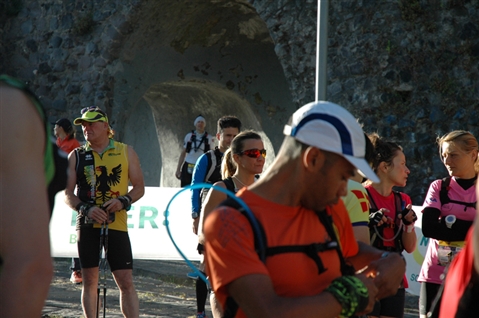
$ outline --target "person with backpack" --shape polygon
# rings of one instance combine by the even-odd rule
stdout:
[[[76,227],[78,240],[77,245],[82,271],[82,294],[81,299],[84,317],[93,317],[98,313],[99,297],[99,288],[101,249],[105,250],[104,254],[119,291],[119,301],[122,312],[125,317],[139,317],[139,302],[133,279],[133,257],[127,223],[128,218],[127,211],[131,210],[131,205],[142,197],[145,191],[143,174],[138,156],[132,146],[114,140],[114,132],[109,123],[107,114],[98,107],[92,106],[81,109],[81,116],[72,121],[74,125],[81,125],[86,143],[69,154],[68,159],[68,179],[65,191],[65,203],[77,212]]]
[[[217,120],[217,132],[216,137],[218,140],[218,146],[213,150],[211,150],[200,156],[195,165],[191,185],[203,183],[208,183],[213,184],[222,179],[221,174],[221,164],[223,156],[226,151],[230,146],[233,139],[240,133],[242,124],[240,120],[235,116],[223,116]],[[193,220],[193,232],[197,234],[202,201],[205,199],[208,189],[192,189],[191,193],[192,209],[191,213]]]
[[[378,134],[374,133],[369,135],[377,156],[373,168],[379,178],[379,182],[369,182],[365,187],[367,191],[370,205],[370,237],[371,245],[381,250],[401,255],[403,251],[411,253],[415,250],[417,240],[414,223],[417,218],[412,208],[412,201],[407,194],[393,190],[393,187],[405,187],[410,171],[406,165],[406,158],[401,146],[394,142],[384,140]],[[373,311],[368,314],[369,317],[404,317],[405,290],[408,281],[404,278],[400,287],[395,295],[382,299],[375,304]],[[387,217],[387,222],[383,223],[383,217]]]
[[[239,133],[241,129],[241,122],[236,116],[223,116],[217,120],[217,137],[219,146],[211,150],[200,156],[196,163],[192,178],[191,185],[203,183],[208,183],[212,184],[222,179],[220,169],[223,155],[230,146],[232,141]],[[197,317],[202,318],[206,317],[205,312],[205,306],[208,295],[208,289],[206,284],[193,273],[187,273],[188,277],[196,279]],[[205,199],[208,189],[192,189],[191,194],[192,206],[193,232],[197,234],[202,202]],[[203,244],[198,244],[197,248],[199,253],[202,254]],[[203,258],[200,265],[200,270],[204,271]]]
[[[464,318],[475,317],[479,311],[479,219],[478,215],[479,207],[476,203],[476,216],[474,224],[469,230],[465,240],[465,246],[452,261],[448,268],[444,283],[444,289],[440,299],[436,300],[440,303],[439,318],[448,318],[452,317],[459,318]],[[476,180],[476,198],[479,194],[479,190],[478,183]]]
[[[214,185],[228,190],[233,193],[237,193],[241,189],[250,185],[258,179],[258,175],[262,173],[266,155],[266,151],[261,136],[257,133],[253,131],[243,131],[234,138],[230,148],[226,152],[222,161],[222,180],[215,183]],[[203,203],[203,207],[200,219],[200,228],[204,220],[211,211],[228,197],[225,193],[211,189]],[[200,243],[203,244],[200,238]]]
[[[225,201],[210,214],[204,223],[205,247],[207,271],[216,296],[224,311],[224,317],[315,317],[330,318],[365,313],[371,310],[375,299],[395,294],[405,271],[405,261],[396,253],[386,253],[356,240],[345,206],[340,198],[346,194],[348,179],[358,171],[373,181],[379,180],[364,158],[365,150],[365,140],[363,132],[356,120],[347,110],[331,102],[319,101],[305,105],[297,110],[283,130],[285,138],[276,158],[259,180],[237,192],[237,196],[245,203],[246,209],[232,198]],[[356,269],[365,269],[360,273],[356,273]]]
[[[369,235],[369,204],[367,192],[362,183],[368,180],[358,173],[357,173],[348,180],[347,195],[342,198],[349,215],[353,228],[354,234],[357,240],[369,245],[370,244]],[[374,161],[376,158],[375,150],[373,145],[365,132],[364,135],[366,143],[365,159],[369,164],[370,166],[374,166]]]
[[[196,117],[194,123],[195,129],[190,132],[185,136],[184,141],[183,150],[181,151],[175,175],[180,180],[181,188],[190,185],[192,180],[192,176],[197,159],[203,154],[207,152],[215,146],[213,137],[208,134],[205,129],[206,125],[206,119],[200,115]]]
[[[430,310],[433,317],[437,318],[439,308],[430,309],[443,281],[441,276],[454,257],[464,246],[464,242],[467,233],[472,224],[476,214],[476,189],[475,185],[479,168],[478,154],[479,148],[476,138],[469,131],[455,130],[439,138],[437,142],[439,146],[439,155],[449,174],[446,178],[433,181],[430,186],[423,206],[422,229],[424,236],[429,238],[427,250],[418,280],[421,284],[419,304],[420,316],[424,318]]]
[[[225,153],[222,162],[222,174],[223,180],[214,183],[214,186],[220,187],[228,190],[233,193],[237,193],[241,189],[254,183],[262,172],[266,156],[266,151],[260,135],[253,131],[244,131],[237,135],[233,140],[231,146]],[[227,195],[222,192],[210,189],[203,203],[198,232],[199,243],[204,246],[205,243],[202,229],[204,221],[210,212],[223,201],[227,199]],[[222,317],[222,312],[221,308],[217,303],[213,292],[210,299],[213,317],[218,318]]]

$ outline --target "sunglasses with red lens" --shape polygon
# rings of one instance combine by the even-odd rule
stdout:
[[[245,155],[251,158],[259,158],[261,155],[264,159],[266,156],[266,149],[247,149],[249,150],[245,150],[239,153],[241,155]]]

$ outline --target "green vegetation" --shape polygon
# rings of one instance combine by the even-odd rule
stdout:
[[[386,51],[389,53],[387,54],[391,54],[391,42],[389,39],[387,42]]]

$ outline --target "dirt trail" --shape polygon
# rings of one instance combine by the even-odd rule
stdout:
[[[186,273],[190,272],[189,268],[183,261],[169,261],[135,260],[134,279],[140,302],[140,317],[182,317],[195,318],[196,308],[196,301],[194,281],[186,277]],[[43,311],[43,318],[65,318],[82,317],[82,312],[80,300],[81,294],[81,285],[72,284],[69,280],[71,273],[69,268],[72,259],[60,258],[54,258],[55,272],[54,278],[50,287],[50,292]],[[113,279],[109,275],[107,285],[107,310],[106,317],[122,317],[118,301],[119,293]],[[406,300],[405,318],[418,318],[417,296],[407,295]],[[212,317],[208,301],[206,309],[208,317]]]
[[[194,281],[185,276],[190,271],[188,266],[183,262],[177,261],[157,261],[135,260],[134,279],[140,302],[140,317],[196,317],[196,299],[194,286]],[[71,260],[63,258],[54,258],[55,271],[54,278],[50,287],[49,295],[44,308],[42,317],[59,318],[82,317],[81,300],[81,285],[72,284],[69,280],[71,272],[69,268]],[[110,275],[107,282],[107,312],[106,317],[123,317],[119,305],[119,291]],[[209,307],[207,303],[207,315],[211,317]]]

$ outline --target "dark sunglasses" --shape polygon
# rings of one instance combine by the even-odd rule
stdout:
[[[245,150],[239,153],[241,155],[245,155],[251,158],[258,158],[262,155],[264,159],[266,156],[266,149],[247,149],[249,150]]]
[[[89,106],[91,107],[86,107],[81,110],[81,113],[82,115],[87,112],[92,111],[97,112],[105,116],[107,115],[98,107],[94,106]]]

